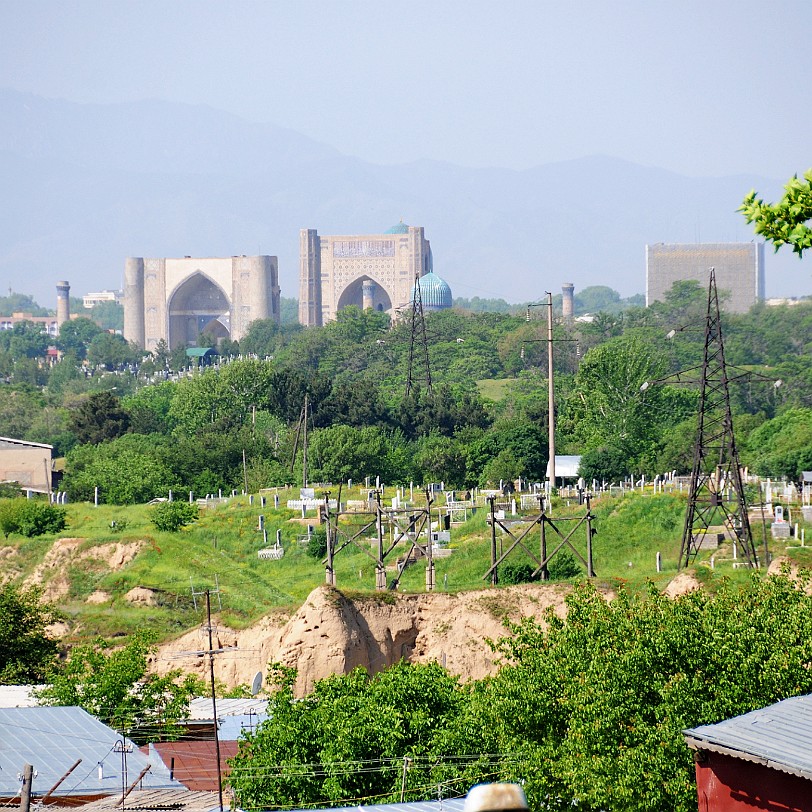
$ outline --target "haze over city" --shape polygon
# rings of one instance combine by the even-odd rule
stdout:
[[[55,279],[68,278],[78,295],[90,289],[120,287],[124,256],[226,255],[259,252],[278,255],[283,296],[297,296],[298,228],[311,227],[326,233],[376,233],[401,219],[426,228],[440,272],[458,296],[499,296],[516,302],[572,280],[577,288],[606,283],[628,295],[643,291],[645,242],[748,241],[754,236],[735,209],[750,187],[772,200],[790,176],[808,169],[812,113],[798,95],[812,67],[806,36],[812,20],[809,3],[685,2],[671,6],[643,3],[473,2],[385,3],[43,2],[0,7],[0,101],[5,123],[0,140],[0,172],[6,192],[0,229],[0,282],[53,307]],[[812,266],[786,252],[767,252],[767,295],[795,296],[812,294]]]

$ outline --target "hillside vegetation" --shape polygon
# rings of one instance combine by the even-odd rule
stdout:
[[[222,603],[221,621],[232,628],[244,628],[274,610],[287,614],[299,607],[313,588],[325,582],[322,560],[313,556],[307,543],[307,524],[315,525],[316,518],[302,520],[299,512],[250,503],[243,495],[203,509],[198,520],[175,532],[157,532],[150,519],[155,507],[144,505],[123,507],[82,503],[67,506],[68,528],[60,533],[28,539],[12,535],[0,544],[5,580],[41,584],[46,597],[56,602],[65,615],[68,642],[100,635],[109,638],[148,627],[165,640],[197,625],[202,617],[201,597],[191,593],[219,589],[215,610]],[[650,580],[661,590],[675,576],[686,499],[678,494],[633,494],[620,497],[602,497],[592,505],[595,518],[594,562],[598,583],[613,588],[624,583],[635,592]],[[484,507],[466,521],[452,529],[451,556],[435,560],[437,591],[455,591],[489,588],[483,578],[490,565],[490,532]],[[351,545],[335,557],[338,588],[350,592],[373,592],[375,564],[363,550]],[[747,578],[743,570],[733,569],[729,548],[717,552],[717,569],[707,567],[711,555],[703,553],[698,571],[708,585],[723,575],[738,580]],[[270,547],[279,531],[285,556],[279,561],[259,559],[256,553],[265,545],[257,526],[262,513]],[[399,586],[400,592],[422,592],[425,588],[423,563],[419,561],[405,570]],[[519,546],[501,567],[504,580],[517,565],[533,563]],[[551,513],[559,517],[584,515],[585,508],[560,500]],[[797,548],[787,551],[800,564],[812,563],[806,549]],[[571,539],[581,554],[585,554],[585,533],[582,528]],[[524,542],[538,554],[539,535],[537,529]],[[408,550],[404,541],[386,561],[391,564]],[[775,556],[784,554],[786,545],[770,544]],[[297,492],[281,490],[281,505]],[[510,539],[500,534],[499,549],[507,549]],[[656,553],[662,553],[662,572],[656,572]],[[375,528],[365,533],[366,544],[371,545]],[[571,581],[585,577],[581,565]],[[549,550],[554,545],[548,530]]]

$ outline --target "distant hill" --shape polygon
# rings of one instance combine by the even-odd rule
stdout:
[[[0,204],[0,288],[32,294],[45,308],[53,306],[55,281],[67,278],[77,296],[90,290],[120,287],[125,256],[277,254],[283,295],[298,296],[298,229],[308,226],[324,233],[366,233],[380,231],[401,220],[424,226],[433,248],[436,271],[448,281],[456,296],[528,301],[571,280],[579,288],[607,284],[627,297],[644,289],[644,246],[647,242],[746,241],[753,235],[735,210],[750,187],[774,197],[784,180],[756,177],[690,178],[600,155],[521,171],[471,168],[430,161],[385,167],[342,155],[333,148],[286,129],[252,122],[206,107],[155,101],[109,105],[83,105],[0,89],[0,182],[5,193]],[[810,262],[782,255],[768,258],[768,294],[797,295],[812,293]]]

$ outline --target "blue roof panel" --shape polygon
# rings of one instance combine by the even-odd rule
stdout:
[[[121,791],[122,779],[130,784],[150,762],[128,739],[125,744],[132,750],[126,754],[126,774],[122,777],[122,753],[115,750],[123,737],[79,707],[50,707],[0,708],[0,798],[16,797],[20,789],[18,775],[26,763],[32,765],[36,772],[33,784],[33,795],[44,795],[79,758],[82,762],[54,793],[54,797],[80,795],[97,795]],[[142,786],[150,788],[183,788],[179,782],[148,772],[142,780]],[[99,763],[103,767],[99,778]]]
[[[785,700],[764,708],[712,725],[707,725],[683,731],[688,744],[693,747],[726,754],[747,761],[763,764],[777,770],[812,780],[812,694]]]

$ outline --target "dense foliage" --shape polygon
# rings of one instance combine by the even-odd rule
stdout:
[[[44,704],[80,706],[116,730],[124,733],[138,743],[171,739],[179,734],[178,721],[186,718],[190,699],[206,688],[197,677],[174,670],[162,676],[148,672],[149,658],[155,653],[154,638],[147,633],[137,633],[121,648],[112,648],[109,643],[99,640],[92,644],[73,647],[68,661],[50,673],[49,684],[37,694]]]
[[[68,455],[63,486],[71,499],[130,504],[167,496],[170,489],[201,495],[303,482],[307,438],[307,481],[334,482],[378,476],[386,484],[440,482],[452,487],[494,486],[523,477],[532,481],[544,479],[548,452],[545,320],[533,309],[529,322],[518,308],[471,312],[500,303],[471,302],[469,308],[427,314],[433,388],[429,392],[421,364],[412,367],[412,391],[405,395],[411,334],[408,320],[390,323],[386,314],[349,307],[322,329],[257,320],[242,341],[222,344],[220,351],[251,353],[180,377],[175,372],[188,366],[185,348],[160,344],[146,360],[129,347],[130,359],[116,355],[122,342],[84,317],[70,322],[58,342],[65,355],[53,368],[40,361],[48,340],[35,325],[19,325],[0,336],[0,371],[11,384],[0,388],[0,435],[54,444],[57,455]],[[576,312],[590,312],[590,320],[554,324],[557,453],[581,454],[584,479],[611,482],[635,475],[690,471],[695,430],[697,386],[661,386],[656,382],[677,370],[695,368],[701,360],[706,291],[696,282],[680,282],[647,309],[605,287],[588,288],[576,294]],[[731,363],[783,381],[781,389],[756,381],[732,389],[735,426],[743,462],[756,474],[796,478],[810,466],[812,442],[803,424],[812,399],[812,304],[789,307],[755,307],[749,314],[725,316],[726,356]]]
[[[6,538],[13,532],[30,538],[41,535],[60,532],[66,525],[66,516],[64,508],[36,499],[14,498],[0,500],[0,530]]]
[[[432,796],[439,785],[446,795],[462,795],[473,782],[498,779],[524,781],[532,808],[618,812],[636,811],[689,812],[697,806],[692,755],[683,741],[683,729],[716,722],[812,690],[812,598],[806,593],[807,582],[773,575],[738,588],[725,581],[715,593],[696,591],[672,600],[655,591],[635,596],[622,592],[609,602],[589,584],[578,585],[568,599],[565,620],[550,612],[542,626],[528,618],[497,646],[506,661],[495,677],[463,686],[436,665],[397,665],[372,677],[362,670],[321,681],[304,700],[294,701],[289,672],[269,704],[270,719],[241,744],[230,779],[241,806],[293,806],[358,803],[361,798],[385,801]]]
[[[194,521],[198,518],[199,511],[197,505],[184,502],[168,501],[156,505],[152,511],[151,520],[156,529],[168,532],[175,532]]]
[[[0,684],[40,684],[55,665],[57,654],[57,642],[48,632],[48,627],[60,617],[52,605],[42,602],[39,590],[32,588],[22,588],[11,583],[5,583],[0,588]]]

